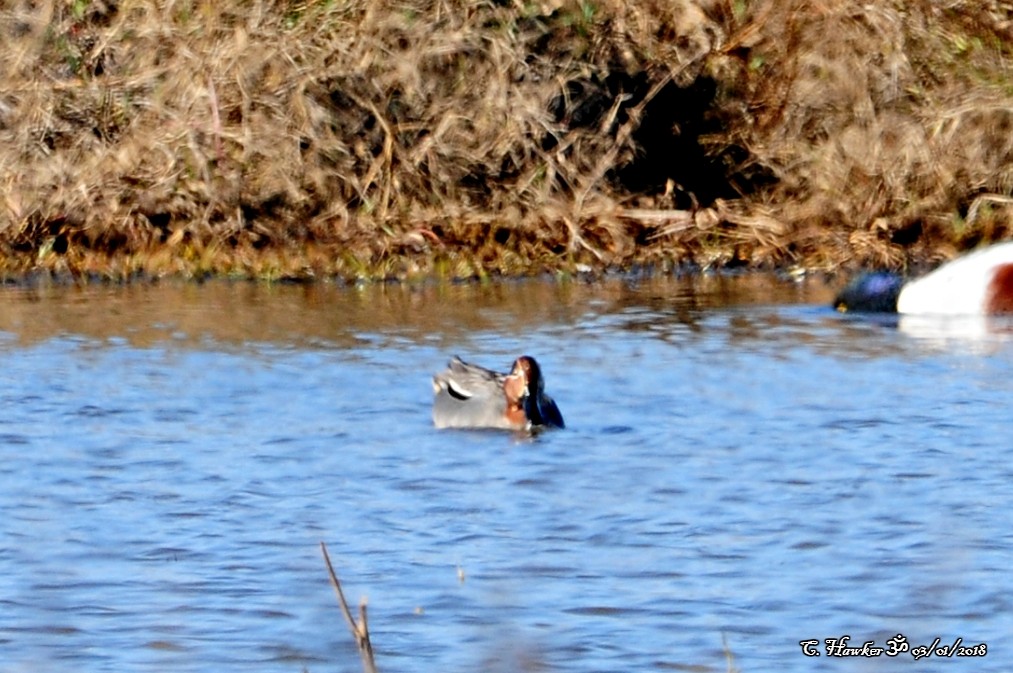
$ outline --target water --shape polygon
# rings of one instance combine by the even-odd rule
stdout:
[[[0,639],[5,671],[359,671],[359,660],[327,579],[318,544],[326,542],[351,602],[368,595],[372,638],[381,671],[727,671],[752,671],[1007,670],[1010,660],[1013,533],[1013,459],[1009,400],[1013,399],[1013,342],[1006,324],[939,326],[845,317],[826,308],[832,292],[815,282],[795,284],[764,277],[616,280],[593,284],[528,281],[487,286],[334,288],[225,284],[112,288],[6,288],[0,306]],[[568,429],[527,438],[505,433],[432,429],[430,376],[453,354],[505,369],[520,352],[538,357]],[[987,656],[961,661],[939,658],[805,658],[798,641],[845,636],[855,645],[904,635],[910,645],[987,643]]]

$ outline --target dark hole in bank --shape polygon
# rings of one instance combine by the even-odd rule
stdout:
[[[721,137],[721,119],[716,110],[717,84],[711,77],[701,77],[686,86],[679,86],[673,82],[666,83],[644,106],[639,124],[632,135],[638,149],[632,160],[606,175],[616,188],[630,195],[655,196],[668,194],[674,208],[687,209],[709,205],[719,198],[737,198],[774,183],[776,179],[772,172],[752,161],[749,151],[737,145],[708,146],[705,139]],[[603,125],[615,107],[615,114],[608,132],[614,136],[629,119],[630,110],[643,102],[653,85],[645,73],[634,75],[614,72],[603,79],[592,78],[568,82],[549,107],[554,119],[567,128],[591,128]],[[543,139],[543,148],[550,151],[559,141],[550,135]]]

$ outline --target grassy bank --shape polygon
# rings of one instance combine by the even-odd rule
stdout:
[[[108,276],[221,274],[260,277],[361,277],[466,276],[627,267],[632,264],[818,268],[910,265],[1013,234],[1013,8],[1008,2],[885,1],[862,7],[846,0],[519,1],[405,0],[395,3],[249,0],[41,0],[8,2],[0,12],[0,274],[47,272]]]

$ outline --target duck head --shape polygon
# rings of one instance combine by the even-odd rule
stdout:
[[[834,307],[840,312],[896,312],[898,299],[905,282],[898,274],[885,272],[862,273],[846,285],[838,294],[834,301]]]
[[[561,428],[565,427],[562,417],[554,401],[544,393],[544,381],[540,367],[534,358],[526,355],[518,358],[514,363],[513,367],[504,384],[504,388],[508,401],[508,405],[516,405],[523,410],[525,416],[532,426],[546,425]]]

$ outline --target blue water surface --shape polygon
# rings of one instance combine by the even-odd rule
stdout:
[[[108,288],[7,288],[0,299],[0,639],[5,671],[360,671],[361,665],[326,574],[318,543],[325,541],[352,606],[368,596],[370,633],[381,671],[881,671],[1006,671],[1011,661],[1013,535],[1013,345],[1004,324],[954,331],[836,314],[821,285],[746,276],[446,286],[290,287],[226,284]],[[454,354],[503,370],[522,352],[537,357],[568,428],[531,437],[491,431],[436,431],[430,422],[431,376]],[[845,637],[851,645],[987,644],[985,657],[929,656],[829,657],[823,639]],[[805,657],[799,641],[818,640],[819,657]]]

